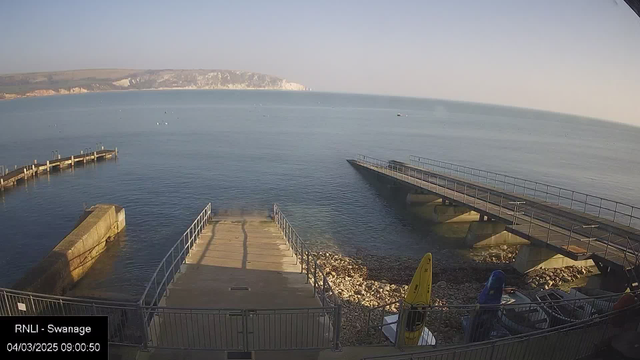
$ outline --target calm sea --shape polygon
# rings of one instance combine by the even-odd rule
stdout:
[[[419,255],[441,245],[436,235],[419,229],[398,203],[384,196],[345,161],[361,153],[385,159],[408,159],[409,155],[419,155],[521,176],[640,205],[637,182],[640,177],[640,128],[545,112],[426,99],[303,92],[241,91],[154,91],[144,92],[102,93],[0,101],[0,165],[12,166],[49,159],[56,150],[65,157],[101,143],[107,148],[117,147],[121,156],[116,160],[41,177],[0,194],[0,286],[8,288],[71,230],[86,204],[113,203],[126,207],[127,233],[102,256],[81,285],[87,289],[110,293],[139,294],[162,257],[208,201],[218,210],[265,210],[278,201],[303,237],[316,246],[351,253],[360,249],[379,254]]]

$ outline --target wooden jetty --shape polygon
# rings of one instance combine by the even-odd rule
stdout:
[[[96,162],[101,159],[108,159],[117,157],[118,151],[116,147],[114,150],[105,149],[84,153],[63,158],[58,155],[56,159],[46,161],[46,163],[39,163],[36,161],[32,164],[19,167],[13,170],[6,169],[4,174],[0,174],[0,190],[4,190],[6,187],[15,186],[18,181],[34,177],[42,173],[47,173],[53,170],[59,170],[64,168],[73,167],[80,162],[84,164],[91,161]]]

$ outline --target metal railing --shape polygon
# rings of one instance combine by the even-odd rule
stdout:
[[[311,252],[306,244],[291,225],[282,212],[277,204],[274,204],[273,211],[273,216],[274,220],[282,232],[288,244],[296,258],[296,262],[300,264],[300,273],[306,273],[307,283],[311,283],[314,290],[314,294],[319,300],[323,306],[331,306],[340,304],[339,298],[333,290],[331,285],[322,268],[318,263],[316,255]]]
[[[329,320],[335,313],[337,307],[258,309],[192,309],[161,307],[145,307],[145,312],[151,315],[152,320],[149,326],[149,340],[147,345],[152,348],[165,348],[203,350],[254,351],[261,350],[298,350],[335,348],[335,333]]]
[[[152,276],[139,301],[139,305],[146,305],[155,306],[159,305],[165,295],[167,294],[169,286],[174,280],[176,273],[180,272],[180,268],[186,259],[199,237],[202,231],[211,219],[212,215],[211,210],[211,203],[209,203],[202,211],[187,230],[168,252],[162,260]]]
[[[640,324],[640,304],[636,304],[619,310],[611,310],[599,315],[543,329],[512,336],[499,338],[499,334],[493,334],[496,338],[456,345],[446,346],[442,348],[430,347],[421,351],[415,351],[392,355],[367,357],[362,359],[415,360],[450,360],[463,358],[476,359],[547,359],[570,360],[579,359],[596,352],[606,339],[626,331],[634,331]],[[504,314],[500,310],[495,315],[500,317]],[[486,313],[472,316],[479,316],[486,315]]]
[[[116,344],[141,346],[144,341],[145,331],[142,320],[142,310],[136,303],[128,303],[83,299],[26,292],[8,289],[0,289],[0,316],[21,316],[42,315],[65,316],[83,315],[98,316],[109,316],[109,343]]]
[[[631,205],[597,196],[544,183],[484,170],[437,160],[428,158],[411,155],[409,161],[412,165],[486,184],[505,191],[532,197],[554,204],[559,205],[591,215],[631,227],[640,228],[640,208]]]
[[[341,325],[342,309],[340,299],[333,289],[323,269],[318,263],[318,259],[309,249],[307,245],[301,238],[282,212],[277,204],[273,205],[273,219],[282,232],[296,260],[300,265],[300,273],[306,275],[306,282],[312,284],[314,294],[318,299],[323,307],[333,307],[335,311],[329,316],[335,333],[333,337],[335,350],[339,348],[339,344]]]
[[[433,347],[449,346],[483,341],[498,337],[502,338],[554,328],[611,312],[615,303],[625,293],[611,294],[589,297],[572,289],[568,299],[548,300],[553,293],[544,301],[522,300],[517,302],[494,305],[406,305],[402,300],[378,306],[370,309],[367,314],[366,334],[361,337],[369,343],[392,345],[403,348],[405,339],[412,336],[405,337],[405,330],[411,327],[411,319],[423,319],[428,332],[413,335],[414,345],[427,345]],[[637,295],[637,291],[629,294]]]
[[[274,205],[274,218],[301,267],[301,273],[306,272],[307,282],[312,284],[315,296],[322,306],[302,308],[258,309],[229,309],[179,308],[163,306],[163,299],[170,291],[169,287],[204,229],[213,216],[209,203],[179,240],[162,260],[137,303],[123,303],[72,298],[29,293],[0,288],[0,315],[105,315],[109,317],[110,331],[110,343],[155,348],[211,350],[233,350],[242,351],[267,350],[340,349],[341,306],[315,256],[311,253],[276,205]]]
[[[627,237],[623,238],[609,231],[597,227],[552,215],[539,209],[527,207],[525,203],[520,201],[514,201],[502,191],[497,190],[493,192],[487,187],[478,186],[457,180],[447,175],[439,175],[404,166],[397,163],[373,158],[363,155],[358,155],[357,161],[364,165],[390,176],[420,188],[437,194],[451,200],[461,203],[475,210],[507,223],[507,227],[515,234],[556,246],[557,250],[584,257],[588,254],[593,254],[601,258],[622,266],[628,265],[635,266],[640,264],[640,243],[633,242]]]

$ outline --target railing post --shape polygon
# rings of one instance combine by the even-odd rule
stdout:
[[[313,292],[314,298],[317,294],[317,258],[314,257],[314,263],[313,282],[314,285],[313,288]]]
[[[575,191],[572,191],[572,195],[571,199],[570,206],[569,208],[572,209],[574,199]]]
[[[529,227],[528,234],[530,237],[532,227],[533,221],[534,210],[532,210],[530,218],[530,225]]]
[[[546,201],[548,201],[549,189],[549,185],[546,185],[545,200]]]
[[[340,348],[340,344],[341,324],[342,321],[341,316],[341,308],[342,308],[341,304],[337,303],[335,304],[334,305],[334,343],[333,350],[337,352]]]
[[[616,218],[618,205],[619,204],[617,201],[614,209],[614,214],[613,221],[614,223]]]
[[[463,203],[467,204],[466,203],[466,199],[467,189],[467,184],[465,184],[464,187]]]
[[[249,336],[248,321],[249,313],[247,309],[244,309],[240,312],[242,313],[243,341],[243,350],[248,352],[249,348]]]
[[[164,279],[164,283],[165,293],[168,297],[168,292],[169,292],[168,288],[167,279],[166,262],[167,261],[163,261]]]
[[[306,281],[305,283],[309,284],[310,268],[310,257],[309,250],[307,250],[306,253]]]
[[[550,234],[550,230],[552,222],[552,218],[550,216],[548,228],[548,233],[547,237],[546,242],[549,243]]]
[[[304,264],[302,256],[302,244],[301,239],[298,235],[297,240],[298,240],[296,252],[295,257],[296,255],[296,265],[298,262],[298,257],[300,257],[300,272],[302,275],[303,271],[303,266]]]
[[[143,337],[143,341],[142,346],[144,350],[148,349],[148,344],[150,340],[149,331],[147,324],[145,311],[144,308],[141,303],[138,303],[137,307],[140,314],[140,318],[141,322]]]
[[[321,302],[323,307],[325,306],[326,300],[326,288],[327,282],[326,277],[323,273],[322,296],[322,300]]]
[[[568,242],[567,245],[567,251],[569,251],[570,244],[573,232],[575,226],[573,223],[571,226]]]
[[[398,317],[396,324],[396,332],[394,342],[396,348],[401,349],[404,345],[404,338],[406,318],[406,311],[404,307],[404,303],[401,299],[399,302]]]
[[[487,194],[486,210],[488,213],[488,208],[490,197],[490,191],[488,191]]]

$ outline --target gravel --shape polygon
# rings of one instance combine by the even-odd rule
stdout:
[[[369,324],[380,324],[383,315],[397,313],[398,301],[403,298],[420,259],[398,256],[385,256],[366,254],[348,256],[332,252],[317,252],[317,257],[333,289],[342,300],[343,310],[341,341],[343,346],[385,343],[386,339],[373,331],[367,331]],[[580,277],[589,274],[590,268],[572,266],[559,269],[534,270],[525,275],[517,273],[510,265],[517,253],[518,248],[504,246],[479,251],[466,258],[454,250],[443,250],[433,253],[434,257],[432,279],[432,305],[452,305],[475,304],[478,296],[491,272],[499,269],[506,273],[506,286],[524,290],[545,289],[571,282]],[[454,343],[462,341],[462,331],[460,321],[462,314],[451,311],[442,311],[437,314],[438,318],[431,322],[429,327],[440,343]]]

